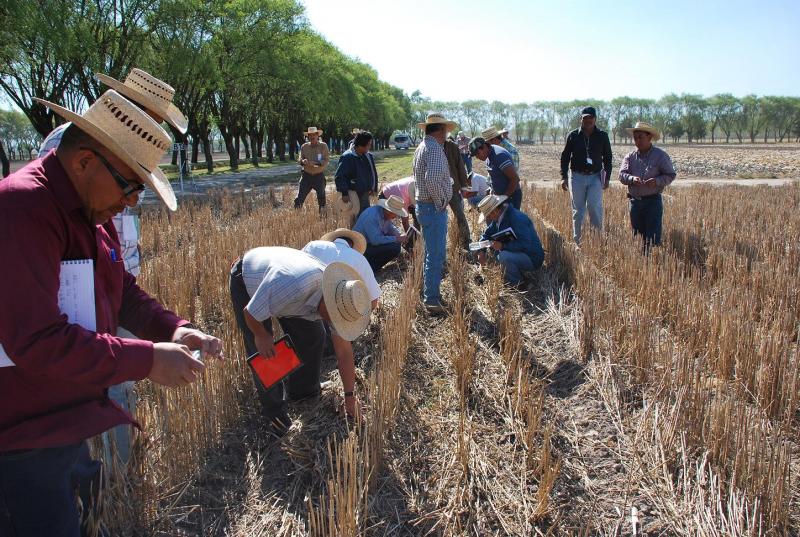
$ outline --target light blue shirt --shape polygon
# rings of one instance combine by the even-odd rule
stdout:
[[[247,291],[251,298],[246,307],[247,311],[257,320],[262,322],[271,317],[297,317],[312,321],[321,319],[317,308],[322,298],[322,279],[325,265],[316,258],[306,253],[295,249],[283,247],[259,247],[248,251],[242,258],[242,276]]]
[[[366,239],[368,244],[377,246],[396,242],[395,237],[400,235],[400,232],[391,220],[384,219],[384,209],[378,205],[374,205],[362,212],[352,230],[362,233]]]

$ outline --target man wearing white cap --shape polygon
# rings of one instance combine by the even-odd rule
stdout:
[[[375,273],[379,271],[388,263],[399,256],[401,252],[401,246],[407,242],[408,236],[400,231],[392,222],[398,217],[405,218],[409,217],[401,197],[391,196],[387,199],[379,199],[377,203],[360,214],[353,230],[361,234],[366,238],[367,246],[364,255]]]
[[[346,413],[352,417],[357,416],[357,400],[355,396],[355,370],[351,342],[363,333],[369,323],[371,308],[370,293],[356,270],[343,262],[324,263],[308,253],[286,247],[259,247],[246,252],[231,268],[229,284],[233,308],[248,356],[257,352],[267,359],[275,355],[271,318],[276,319],[291,339],[298,357],[303,365],[286,380],[267,389],[254,377],[264,417],[269,420],[270,432],[279,438],[288,431],[292,423],[287,411],[287,398],[295,401],[315,396],[320,392],[320,367],[326,336],[324,322],[330,326],[344,391]]]
[[[310,126],[305,133],[308,141],[301,146],[299,161],[301,168],[301,178],[299,184],[298,196],[294,201],[295,208],[301,208],[310,190],[315,189],[320,212],[324,210],[326,203],[325,191],[326,183],[324,171],[329,161],[329,151],[326,143],[320,141],[322,130]]]
[[[660,133],[656,128],[644,122],[637,122],[633,128],[626,129],[632,136],[637,149],[624,157],[619,176],[620,182],[628,187],[628,197],[630,201],[630,220],[634,235],[641,235],[646,252],[651,245],[660,245],[661,239],[663,211],[662,192],[675,179],[676,174],[669,155],[663,150],[654,146],[652,142],[657,141]]]
[[[490,248],[494,253],[498,262],[503,266],[505,281],[512,285],[519,285],[522,281],[524,272],[535,270],[542,266],[544,258],[544,252],[540,240],[533,224],[529,217],[509,204],[505,195],[488,195],[481,202],[478,207],[481,212],[480,222],[487,221],[489,225],[481,237],[481,241],[492,241]],[[485,251],[480,251],[478,257],[481,265],[485,265],[487,258]]]
[[[0,182],[0,248],[7,253],[0,270],[0,360],[0,502],[4,507],[0,534],[12,527],[15,535],[76,536],[80,532],[73,487],[95,478],[99,470],[90,458],[85,440],[119,424],[135,424],[132,417],[108,399],[107,388],[121,382],[146,378],[166,386],[183,386],[194,382],[205,367],[190,351],[220,356],[221,340],[193,328],[189,323],[167,310],[137,286],[134,278],[124,270],[117,235],[109,219],[127,206],[136,205],[139,193],[150,187],[172,211],[177,207],[173,190],[157,163],[172,143],[167,133],[150,117],[116,91],[108,90],[81,116],[52,103],[38,101],[73,123],[65,132],[58,148]],[[121,325],[143,339],[125,339],[114,335]]]

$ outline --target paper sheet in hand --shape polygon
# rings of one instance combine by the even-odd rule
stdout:
[[[91,259],[65,261],[61,262],[59,293],[58,291],[58,302],[60,311],[68,316],[68,323],[77,324],[90,331],[96,331],[96,322],[93,263]],[[15,365],[0,344],[0,367],[9,367]]]

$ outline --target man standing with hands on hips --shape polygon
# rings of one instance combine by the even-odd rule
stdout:
[[[588,106],[581,110],[581,126],[567,135],[565,147],[561,155],[561,188],[565,191],[569,190],[571,194],[573,221],[573,238],[576,243],[580,243],[582,226],[587,206],[591,224],[595,229],[602,230],[603,210],[603,196],[602,191],[608,188],[612,167],[612,155],[610,142],[607,133],[596,127],[596,111],[594,107]],[[569,179],[568,170],[572,171],[571,182]]]

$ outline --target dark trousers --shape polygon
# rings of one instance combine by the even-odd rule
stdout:
[[[364,254],[372,269],[376,273],[386,264],[400,255],[401,249],[400,243],[396,242],[377,245],[368,244]]]
[[[101,464],[90,459],[87,442],[82,442],[62,447],[26,450],[9,454],[0,454],[0,537],[77,537],[88,534],[83,526],[76,501],[77,491],[83,503],[84,521],[94,503],[92,496],[97,494],[100,481]]]
[[[511,195],[509,199],[509,203],[515,208],[519,210],[521,207],[522,196],[522,192],[521,187]]]
[[[453,190],[453,194],[449,202],[449,205],[455,217],[457,224],[459,239],[462,245],[466,249],[468,249],[471,237],[468,223],[465,214],[463,204],[463,198],[461,194],[460,188],[454,185]]]
[[[361,193],[357,193],[359,201],[359,217],[362,212],[370,207],[370,196],[369,192],[365,192]]]
[[[301,318],[279,317],[278,321],[284,332],[291,337],[297,355],[303,365],[283,381],[266,390],[251,368],[264,416],[269,418],[286,414],[287,398],[295,400],[315,395],[320,391],[320,371],[322,355],[326,336],[325,328],[322,321],[311,321]],[[229,285],[236,321],[242,335],[248,357],[257,352],[254,335],[245,322],[244,309],[250,298],[241,275],[241,259],[231,269]],[[271,319],[266,319],[264,326],[271,332]]]
[[[312,175],[302,170],[299,185],[299,189],[298,194],[294,201],[294,207],[298,208],[302,207],[308,194],[312,189],[315,190],[319,207],[322,208],[326,206],[326,193],[325,195],[326,180],[323,173]]]
[[[655,195],[657,196],[640,199],[630,199],[630,218],[634,236],[641,235],[645,248],[654,245],[661,245],[663,206],[661,195]]]

